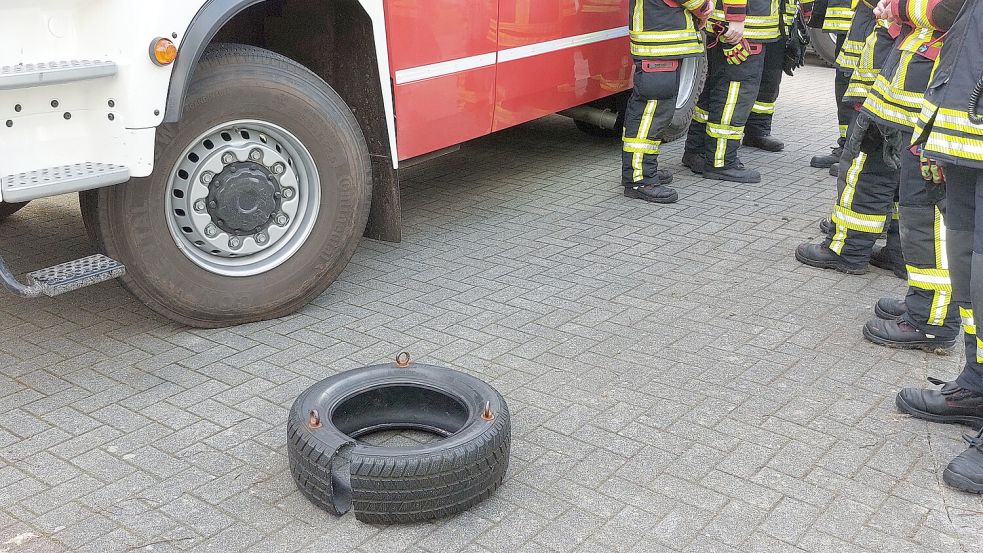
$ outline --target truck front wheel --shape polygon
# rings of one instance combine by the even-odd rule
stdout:
[[[209,48],[196,70],[181,122],[158,128],[154,175],[100,191],[94,211],[97,234],[107,253],[128,267],[122,284],[152,309],[170,319],[195,327],[217,327],[279,317],[295,311],[324,291],[348,264],[366,225],[371,199],[371,172],[365,140],[348,106],[325,82],[299,64],[272,52],[249,46],[225,45]]]

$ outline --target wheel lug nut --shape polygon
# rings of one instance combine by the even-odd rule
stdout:
[[[211,200],[213,201],[208,202],[208,207],[212,208],[213,209],[217,208],[217,203],[215,200]]]
[[[277,175],[283,174],[285,170],[285,165],[282,163],[277,162],[279,163],[274,164],[272,168],[273,173]]]
[[[204,233],[207,237],[212,238],[216,237],[218,234],[218,229],[214,225],[210,224],[206,226]]]
[[[289,220],[288,216],[285,214],[281,213],[276,216],[275,219],[276,224],[280,226],[286,226]]]
[[[262,152],[260,149],[256,148],[252,150],[251,150],[249,154],[249,158],[253,161],[259,161],[263,156]]]
[[[207,172],[202,173],[200,179],[203,184],[210,184],[214,178],[215,174],[209,171],[205,171]]]
[[[234,249],[238,249],[241,245],[241,239],[238,237],[232,237],[229,241],[229,247]]]
[[[196,212],[202,212],[206,211],[206,203],[204,199],[200,199],[195,202],[193,207]]]
[[[290,188],[284,188],[282,191],[282,196],[283,198],[288,200],[293,198],[295,193],[294,189]]]
[[[236,161],[236,157],[233,153],[229,152],[224,154],[223,155],[221,159],[224,164],[230,164],[235,162]]]
[[[268,239],[268,236],[263,232],[261,232],[256,235],[255,236],[255,240],[257,244],[262,245],[266,243]]]

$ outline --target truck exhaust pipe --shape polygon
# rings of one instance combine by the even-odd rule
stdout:
[[[618,129],[618,113],[607,109],[602,109],[589,106],[579,106],[559,112],[559,114],[568,117],[577,121],[581,121],[604,129],[613,130]]]

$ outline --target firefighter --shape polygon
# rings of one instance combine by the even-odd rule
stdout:
[[[853,4],[855,14],[846,40],[838,58],[839,65],[852,69],[851,80],[842,102],[854,107],[851,122],[855,119],[868,95],[868,91],[875,83],[881,67],[893,48],[894,39],[891,35],[888,24],[882,20],[877,20],[873,14],[874,5],[867,0],[861,0]],[[900,241],[900,227],[896,197],[887,227],[886,246],[870,250],[874,243],[868,239],[862,239],[859,248],[863,255],[852,260],[856,263],[868,260],[871,265],[890,271],[903,280],[908,279]],[[877,164],[876,168],[883,173],[869,176],[862,170],[855,176],[856,188],[864,192],[870,185],[867,178],[882,179],[886,178],[894,182],[900,182],[900,169],[890,168],[890,175],[885,177],[885,168]],[[847,253],[836,252],[848,256],[858,246],[845,238],[852,232],[845,228],[840,229],[840,243]],[[823,233],[832,239],[837,232],[836,225],[831,218],[822,220],[820,227]],[[837,198],[843,198],[846,178],[838,180]],[[839,176],[838,163],[830,171],[835,176]],[[868,170],[876,166],[867,164]]]
[[[854,272],[859,268],[841,250],[852,242],[870,244],[884,230],[895,193],[899,198],[901,243],[909,279],[908,293],[904,300],[885,298],[879,301],[873,318],[863,328],[864,337],[876,344],[899,348],[943,352],[952,347],[959,329],[958,314],[949,308],[951,297],[942,215],[944,192],[941,187],[927,188],[921,176],[919,158],[908,149],[944,30],[927,17],[905,15],[902,25],[894,25],[897,38],[880,74],[852,128],[843,158],[840,181],[844,184],[834,214],[837,230],[831,241],[818,245],[804,244],[797,249],[796,256],[802,263]],[[921,3],[902,1],[914,12],[939,0]],[[865,177],[864,186],[857,186],[861,175]]]
[[[793,46],[788,43],[795,39],[793,31],[798,6],[795,0],[780,0],[780,11],[782,18],[780,29],[780,40],[764,44],[764,54],[763,70],[758,95],[753,105],[746,125],[743,145],[771,152],[781,152],[784,148],[784,142],[771,134],[772,124],[784,72],[791,76],[794,69],[787,64],[787,50]]]
[[[701,29],[712,9],[711,0],[681,0],[679,4],[672,0],[630,0],[630,29],[631,51],[634,61],[634,88],[627,107],[623,137],[622,181],[625,196],[657,203],[672,203],[678,200],[678,193],[667,185],[673,180],[670,173],[657,169],[662,133],[672,122],[679,88],[681,59],[703,55],[704,49]]]
[[[852,116],[852,106],[843,103],[843,97],[849,85],[851,74],[851,69],[841,66],[837,61],[834,83],[834,97],[837,109],[837,117],[839,136],[836,146],[827,154],[814,156],[810,162],[810,166],[818,168],[829,168],[840,159],[846,139],[849,123]],[[853,12],[851,8],[851,0],[831,0],[822,3],[826,6],[823,14],[816,14],[821,20],[821,27],[823,31],[834,35],[836,43],[835,55],[837,60],[846,41],[853,17]],[[804,12],[809,17],[813,17],[813,0],[802,0],[801,4]],[[809,24],[814,27],[819,22]]]
[[[683,164],[705,178],[736,182],[757,183],[761,178],[758,171],[745,167],[737,156],[747,120],[758,94],[764,62],[763,44],[779,41],[779,3],[768,0],[718,0],[716,8],[710,17],[708,55],[709,66],[707,80],[699,99],[686,142]]]
[[[928,0],[930,19],[942,26],[959,14],[946,36],[931,85],[926,95],[914,141],[924,146],[922,161],[925,176],[937,183],[944,180],[947,191],[948,257],[951,264],[951,289],[954,306],[958,306],[963,320],[966,360],[963,370],[955,381],[947,382],[929,379],[942,389],[904,389],[897,395],[896,404],[901,411],[935,422],[967,424],[978,430],[983,426],[983,344],[978,337],[974,316],[976,308],[983,309],[983,226],[977,223],[983,207],[983,35],[983,1],[969,0],[961,14],[955,0]],[[967,437],[970,447],[951,461],[943,473],[943,480],[951,486],[967,492],[983,493],[983,429],[973,437]],[[901,15],[907,10],[903,1],[885,8]]]

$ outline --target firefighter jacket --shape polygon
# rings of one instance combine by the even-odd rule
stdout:
[[[930,157],[949,163],[983,170],[983,119],[978,118],[983,114],[983,107],[980,96],[983,92],[983,31],[983,2],[970,0],[966,7],[953,24],[946,36],[946,42],[940,54],[934,75],[925,96],[924,106],[919,117],[915,135],[915,143],[924,142],[924,149]],[[928,20],[943,26],[948,15],[953,13],[953,8],[949,8],[947,14],[939,14],[945,7],[929,13]],[[978,117],[971,118],[971,113]]]
[[[864,105],[864,110],[886,124],[907,130],[915,129],[923,105],[925,91],[929,83],[942,43],[942,39],[952,22],[935,18],[937,9],[950,10],[953,3],[963,4],[964,0],[893,0],[893,7],[901,22],[894,32],[896,36],[895,49],[889,56]]]
[[[780,39],[780,20],[782,16],[782,0],[716,0],[716,4],[710,19],[717,22],[736,21],[743,21],[745,25],[745,31],[744,38],[751,42],[774,42]]]
[[[882,20],[877,20],[872,31],[867,38],[856,66],[853,71],[850,82],[844,96],[843,102],[861,104],[868,98],[870,89],[874,86],[884,64],[893,49],[894,39],[889,32],[890,25]]]
[[[708,7],[705,3],[710,0],[635,0],[630,0],[630,26],[631,54],[636,60],[653,59],[675,59],[702,55],[705,51],[702,30],[698,28],[695,14]]]
[[[855,70],[858,65],[868,38],[874,30],[877,21],[873,13],[873,8],[877,5],[871,0],[854,0],[852,7],[854,14],[848,33],[836,61],[837,67],[847,70]]]

